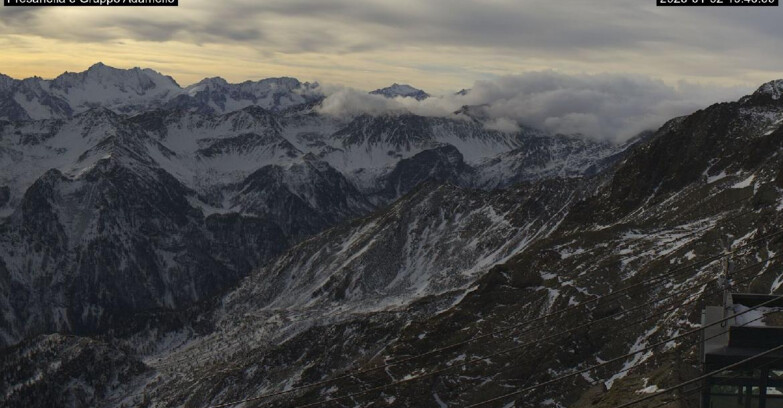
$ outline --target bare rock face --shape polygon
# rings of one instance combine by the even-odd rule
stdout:
[[[0,186],[0,207],[4,206],[9,202],[10,198],[10,188],[7,186]]]
[[[0,380],[0,388],[6,391],[3,402],[7,406],[26,406],[37,407],[50,406],[54,403],[61,406],[75,407],[86,406],[98,406],[108,404],[122,405],[122,394],[129,390],[128,384],[135,378],[149,373],[149,368],[125,350],[111,344],[98,340],[54,334],[32,338],[19,345],[0,351],[2,358],[0,364],[4,373]],[[13,392],[6,392],[13,387]]]

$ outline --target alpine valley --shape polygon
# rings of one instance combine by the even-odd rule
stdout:
[[[171,78],[149,69],[116,69],[99,63],[80,73],[66,73],[53,80],[0,78],[0,405],[11,407],[206,407],[241,401],[233,406],[446,407],[467,406],[570,374],[569,379],[493,402],[496,407],[615,407],[620,402],[698,375],[698,338],[684,338],[627,358],[616,358],[696,327],[702,306],[720,301],[715,280],[724,248],[742,248],[734,253],[738,289],[766,292],[781,291],[780,252],[783,202],[783,80],[769,82],[739,101],[714,105],[618,144],[575,135],[551,134],[521,125],[516,132],[493,130],[476,106],[466,106],[448,116],[422,116],[406,112],[335,116],[322,112],[322,86],[282,77],[234,84],[213,77],[183,88]],[[407,84],[371,91],[371,97],[425,100],[433,96]],[[637,289],[595,303],[592,299],[630,285]],[[683,395],[673,405],[698,406],[696,397]]]

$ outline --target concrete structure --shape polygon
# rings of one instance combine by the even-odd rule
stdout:
[[[708,373],[738,362],[783,344],[783,298],[777,295],[741,294],[728,294],[723,306],[707,306],[702,313],[702,326],[706,328],[702,333],[702,363],[704,372]],[[701,408],[783,408],[783,352],[777,352],[754,360],[732,370],[727,370],[707,379],[702,390]],[[732,316],[760,305],[764,305],[740,315]],[[727,318],[725,322],[713,324]]]

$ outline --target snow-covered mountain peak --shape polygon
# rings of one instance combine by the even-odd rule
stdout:
[[[194,84],[187,87],[186,88],[189,92],[191,94],[205,88],[212,88],[221,89],[226,87],[229,85],[228,81],[221,77],[208,77],[210,78],[205,78],[198,82]]]
[[[162,105],[165,100],[181,92],[181,88],[174,79],[150,69],[133,68],[129,69],[118,69],[99,63],[92,66],[84,72],[74,73],[67,72],[50,81],[39,81],[44,90],[48,91],[46,95],[41,95],[42,99],[56,98],[65,103],[75,112],[82,111],[99,105],[120,112],[136,112],[150,107]]]
[[[757,90],[755,94],[759,94],[766,95],[770,96],[773,100],[780,100],[783,95],[783,79],[778,79],[764,84]]]
[[[87,73],[91,73],[98,74],[106,72],[110,72],[113,70],[118,70],[117,68],[111,67],[99,61],[99,62],[96,63],[90,66],[86,71]]]
[[[375,90],[369,93],[376,95],[381,95],[388,98],[403,97],[410,97],[419,100],[427,99],[430,95],[423,91],[406,84],[401,84],[395,83],[388,87]]]
[[[60,90],[65,93],[71,93],[74,88],[85,91],[89,88],[101,87],[105,90],[114,90],[124,93],[134,92],[140,96],[150,91],[171,91],[181,89],[174,79],[151,69],[142,69],[137,67],[130,69],[120,69],[108,66],[100,62],[93,65],[84,72],[76,73],[66,72],[51,81],[51,88]]]
[[[110,67],[99,61],[100,62],[97,62],[88,68],[88,72],[90,70],[99,70],[107,68],[112,68]]]
[[[739,101],[744,107],[749,108],[767,110],[772,109],[772,111],[779,112],[781,108],[781,102],[783,102],[783,79],[778,79],[766,83],[760,86],[753,94],[744,97]]]
[[[258,85],[268,87],[271,89],[280,89],[293,90],[298,88],[303,85],[298,79],[290,77],[274,77],[260,80],[256,82]],[[245,83],[252,83],[252,81],[248,81]]]
[[[256,94],[260,94],[271,93],[278,96],[287,97],[289,94],[297,96],[321,96],[318,83],[302,82],[295,78],[289,77],[275,77],[273,78],[268,78],[257,81],[246,81],[236,85],[245,90],[249,90]],[[292,100],[296,98],[290,97]]]
[[[216,77],[206,79],[185,88],[184,93],[169,101],[168,105],[173,108],[212,113],[222,113],[236,111],[249,106],[259,106],[265,109],[276,111],[307,103],[316,98],[323,97],[317,89],[319,84],[302,83],[298,79],[287,77],[262,79],[258,81],[247,81],[235,84],[230,83],[222,78]]]

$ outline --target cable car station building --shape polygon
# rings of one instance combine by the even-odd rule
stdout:
[[[701,361],[704,373],[709,373],[742,361],[783,344],[783,312],[783,300],[779,296],[771,295],[733,293],[725,295],[724,306],[707,306],[702,312],[702,343]],[[701,408],[783,408],[783,352],[774,352],[729,370],[721,371],[717,374],[706,379],[702,389]],[[730,317],[754,307],[759,307],[736,317]],[[728,318],[724,323],[720,321]]]

